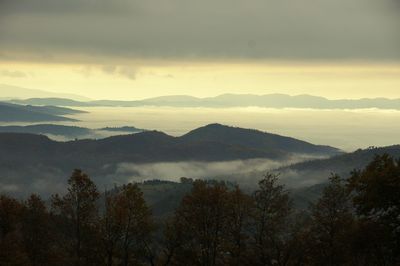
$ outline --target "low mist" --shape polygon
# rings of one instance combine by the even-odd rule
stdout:
[[[191,161],[171,162],[143,163],[120,163],[116,165],[106,165],[100,169],[81,169],[91,177],[101,191],[105,189],[131,182],[139,182],[156,179],[172,181],[178,182],[181,177],[197,179],[211,179],[227,181],[238,184],[244,188],[253,189],[257,186],[257,182],[261,179],[266,172],[273,172],[279,175],[279,180],[289,188],[297,188],[325,182],[329,176],[329,173],[322,173],[295,171],[288,167],[292,164],[315,159],[323,159],[321,157],[298,154],[293,156],[287,160],[281,161],[262,159],[256,159],[212,162]],[[23,166],[16,173],[13,169],[2,174],[0,186],[0,193],[4,193],[23,197],[30,193],[36,193],[41,195],[47,197],[54,193],[64,193],[67,186],[67,180],[73,169],[66,169],[50,168],[43,166],[31,167]]]
[[[203,162],[195,161],[146,163],[142,164],[128,163],[121,163],[117,165],[115,176],[120,177],[119,180],[124,179],[128,182],[140,182],[146,180],[156,179],[174,181],[179,181],[180,177],[186,177],[196,179],[215,179],[233,182],[245,187],[254,188],[262,177],[267,172],[273,172],[279,175],[280,181],[290,187],[297,187],[311,185],[322,182],[320,181],[328,176],[319,177],[318,175],[308,173],[306,176],[304,173],[291,170],[284,168],[293,164],[309,160],[326,158],[325,157],[304,155],[299,154],[292,156],[289,160],[281,161],[262,159],[239,160],[219,162]]]

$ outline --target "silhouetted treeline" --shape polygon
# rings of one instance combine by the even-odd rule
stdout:
[[[233,188],[223,182],[183,179],[182,182],[192,183],[192,190],[183,199],[173,215],[166,221],[159,221],[153,217],[137,184],[130,184],[101,193],[87,175],[76,169],[68,181],[68,190],[66,194],[52,196],[50,204],[46,204],[38,195],[32,195],[23,202],[4,195],[0,196],[0,265],[197,265],[201,266],[230,265],[400,265],[400,162],[387,155],[377,156],[363,171],[354,171],[348,179],[332,175],[320,198],[305,211],[300,211],[293,208],[289,193],[274,174],[266,174],[259,182],[258,189],[250,195],[244,192],[237,186]]]

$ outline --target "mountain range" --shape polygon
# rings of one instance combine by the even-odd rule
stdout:
[[[340,154],[340,150],[332,147],[315,145],[299,140],[254,130],[230,127],[218,124],[212,124],[194,130],[180,137],[174,137],[158,131],[149,131],[128,135],[115,136],[96,140],[90,139],[62,142],[54,141],[43,135],[20,133],[0,133],[0,185],[12,183],[17,187],[23,184],[33,186],[41,184],[36,190],[57,189],[74,168],[80,168],[90,173],[99,184],[112,184],[113,182],[126,181],[133,173],[126,173],[119,167],[121,163],[146,164],[160,162],[219,162],[260,158],[283,161],[296,154],[306,154],[314,156],[329,156]],[[24,191],[33,191],[25,188]]]
[[[24,133],[39,134],[48,135],[61,136],[67,138],[80,138],[89,136],[93,135],[94,132],[90,129],[82,127],[70,126],[59,125],[49,124],[34,124],[36,125],[18,126],[0,126],[0,132],[5,133]]]
[[[48,136],[53,139],[57,139],[57,137],[61,137],[61,139],[67,140],[87,138],[98,138],[104,135],[108,136],[112,135],[134,133],[145,131],[144,129],[139,129],[135,127],[130,126],[116,127],[108,127],[96,129],[91,129],[83,127],[62,125],[48,124],[33,124],[35,125],[18,126],[20,125],[0,126],[0,132],[5,133],[23,133],[42,134]]]
[[[390,109],[400,110],[400,99],[375,98],[355,99],[340,99],[334,100],[316,96],[308,95],[299,95],[293,96],[282,94],[252,95],[253,94],[224,94],[215,97],[199,98],[185,95],[165,96],[132,101],[99,100],[91,101],[81,101],[65,98],[33,98],[21,100],[20,99],[12,100],[12,102],[21,104],[44,105],[69,106],[78,106],[82,107],[97,106],[122,107],[155,106],[184,107],[204,107],[217,108],[240,107],[248,107],[253,106],[271,108],[302,108],[325,109],[358,109],[367,108]]]
[[[192,173],[212,165],[222,174],[201,174],[201,177],[236,182],[246,189],[252,189],[266,171],[272,171],[278,174],[280,182],[284,183],[292,190],[297,203],[303,207],[307,205],[308,201],[318,196],[331,173],[337,173],[346,178],[353,169],[362,169],[375,155],[387,153],[395,157],[400,157],[400,145],[377,148],[373,147],[349,153],[344,153],[332,147],[316,145],[295,139],[250,129],[237,128],[218,124],[212,124],[192,130],[181,137],[174,137],[158,131],[147,131],[135,134],[115,136],[97,140],[91,139],[59,142],[42,135],[21,133],[0,133],[0,192],[22,195],[28,191],[34,191],[46,195],[65,189],[65,181],[74,168],[81,168],[91,176],[100,187],[109,187],[115,184],[122,184],[132,180],[143,180],[141,176],[143,168],[154,179],[169,178],[168,173],[176,172],[175,180],[182,176],[179,167]],[[163,189],[165,184],[154,186],[144,193],[155,199],[153,189]],[[297,155],[307,155],[306,161],[294,162],[290,165],[291,159]],[[164,193],[174,194],[176,184],[168,183],[171,189]],[[157,197],[160,201],[154,203],[164,207],[164,197]],[[178,195],[171,204],[175,206],[181,196]],[[242,173],[241,168],[246,167],[252,171]],[[193,166],[198,167],[194,169],[187,169]],[[185,187],[185,192],[190,187]],[[266,160],[268,164],[262,164]],[[261,162],[261,166],[256,164]]]
[[[65,117],[63,115],[70,115],[80,113],[84,113],[84,111],[76,110],[68,108],[63,107],[49,106],[40,106],[24,105],[8,103],[4,102],[0,102],[0,122],[30,122],[53,121],[77,121],[77,120]]]
[[[95,157],[96,161],[105,163],[126,162],[148,162],[193,160],[206,161],[222,161],[238,159],[261,158],[282,159],[293,153],[324,155],[331,155],[341,153],[338,149],[328,146],[314,145],[310,143],[295,139],[250,129],[235,128],[218,124],[211,124],[191,131],[181,137],[174,137],[158,131],[147,131],[135,134],[115,136],[97,140],[91,139],[62,142],[54,141],[44,136],[31,134],[5,133],[0,134],[0,152],[6,152],[10,154],[22,152],[28,154],[32,152],[38,155],[43,154],[48,155],[55,154],[67,157],[72,156],[76,160]],[[43,147],[35,150],[34,147]],[[56,158],[62,161],[64,158]]]
[[[264,174],[267,170],[279,175],[279,180],[291,189],[301,189],[301,191],[307,191],[306,193],[317,195],[322,189],[327,182],[329,177],[333,174],[337,174],[343,178],[348,178],[353,170],[362,169],[377,155],[389,154],[389,155],[400,159],[400,145],[394,145],[383,147],[372,147],[365,149],[359,149],[353,152],[347,153],[343,153],[324,158],[312,158],[297,162],[290,162],[274,168],[264,169],[256,169],[249,173],[235,173],[219,176],[219,179],[241,182],[250,187],[254,187],[254,181]]]
[[[329,158],[319,159],[307,161],[276,169],[276,171],[281,173],[294,172],[299,176],[307,176],[311,179],[317,176],[330,176],[332,172],[338,174],[346,179],[354,169],[362,169],[377,155],[388,154],[396,158],[400,158],[400,145],[391,145],[393,146],[381,147],[372,147],[365,149],[360,149],[354,152],[333,156]],[[320,179],[315,183],[320,183]]]
[[[86,101],[90,100],[89,98],[74,94],[64,93],[59,93],[51,92],[43,90],[23,88],[21,87],[4,84],[0,84],[0,99],[3,100],[16,99],[39,98],[55,97],[62,98],[68,98],[82,101]]]

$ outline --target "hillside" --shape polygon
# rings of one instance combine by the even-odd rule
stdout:
[[[90,129],[81,127],[71,126],[58,125],[48,124],[35,124],[37,125],[17,126],[0,126],[0,132],[7,133],[27,133],[38,134],[51,135],[62,136],[68,138],[80,138],[84,136],[90,136],[95,133]]]
[[[259,158],[275,161],[286,161],[297,152],[300,152],[300,147],[304,147],[303,153],[331,155],[340,151],[330,147],[317,146],[297,140],[252,130],[234,128],[220,125],[210,125],[191,132],[181,137],[173,137],[159,131],[148,131],[136,134],[115,136],[97,140],[90,139],[64,142],[54,141],[44,136],[29,134],[7,133],[0,133],[0,183],[5,184],[10,182],[27,184],[40,180],[46,184],[52,184],[52,187],[59,187],[58,182],[65,179],[73,168],[80,168],[90,173],[99,184],[111,184],[125,181],[133,176],[140,177],[140,173],[133,169],[126,170],[120,163],[145,164],[160,162],[221,162]],[[261,145],[245,140],[252,138],[255,133]],[[220,138],[221,131],[225,134],[226,138]],[[286,145],[288,141],[294,145]]]
[[[286,152],[296,153],[329,155],[336,154],[340,151],[334,147],[315,145],[292,138],[264,132],[258,130],[246,129],[234,127],[229,127],[219,124],[211,124],[206,126],[196,129],[182,136],[181,139],[186,142],[208,141],[230,143],[228,144],[263,150],[276,151],[284,150]]]
[[[400,145],[393,145],[395,146],[381,147],[374,147],[366,149],[360,149],[352,153],[348,153],[335,156],[325,159],[320,159],[307,161],[276,169],[275,171],[281,175],[281,179],[288,183],[293,182],[298,185],[301,184],[306,187],[312,185],[326,182],[328,177],[333,173],[338,174],[344,178],[348,178],[353,170],[362,169],[377,155],[381,155],[386,153],[396,158],[400,158]]]
[[[146,130],[130,126],[123,126],[121,127],[106,127],[98,129],[99,130],[107,131],[112,132],[119,132],[132,133],[136,133],[141,132]]]
[[[108,137],[108,136],[142,132],[145,129],[139,129],[135,127],[130,126],[114,127],[110,127],[95,129],[91,129],[83,127],[62,125],[48,124],[37,124],[33,125],[20,126],[18,125],[6,126],[0,126],[0,132],[7,133],[21,133],[42,134],[47,136],[55,140],[72,140],[85,138],[86,139],[92,139]]]
[[[10,102],[18,104],[25,104],[41,106],[49,105],[54,106],[68,106],[75,107],[73,106],[82,107],[91,106],[95,106],[92,102],[79,101],[67,98],[57,98],[53,97],[51,98],[39,98],[19,99],[14,99],[10,100]]]
[[[6,103],[0,102],[0,122],[31,122],[54,121],[77,121],[77,120],[65,117],[62,115],[67,115],[74,114],[82,112],[80,111],[66,108],[51,106],[38,106],[22,105]]]
[[[84,140],[65,142],[57,142],[47,139],[48,144],[55,149],[45,152],[57,152],[64,151],[67,155],[76,152],[88,156],[96,155],[97,159],[103,156],[113,155],[113,161],[153,161],[169,161],[192,160],[211,161],[215,160],[222,161],[237,159],[256,158],[263,158],[282,159],[293,153],[330,155],[339,153],[339,150],[328,146],[321,146],[315,145],[295,139],[248,129],[235,128],[216,124],[212,124],[207,126],[194,130],[180,137],[173,137],[159,131],[148,131],[130,135],[115,136],[98,140]],[[8,140],[15,139],[15,149],[7,152],[17,151],[18,147],[22,148],[31,142],[36,141],[36,136],[32,135],[8,134],[0,134],[0,146],[4,141],[4,137]],[[23,147],[18,145],[20,137],[23,137],[25,142]],[[33,140],[28,140],[31,135]]]

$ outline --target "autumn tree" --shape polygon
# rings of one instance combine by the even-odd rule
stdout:
[[[45,203],[37,194],[32,194],[24,203],[24,209],[21,220],[21,229],[23,244],[25,250],[32,266],[45,265],[50,265],[54,258],[52,255],[52,247],[53,239],[50,231],[49,218],[49,214],[45,205]]]
[[[139,265],[147,261],[150,252],[149,247],[151,241],[150,237],[153,229],[153,224],[150,210],[146,204],[142,193],[137,184],[130,183],[123,186],[121,190],[113,195],[106,195],[106,207],[102,221],[102,237],[105,245],[107,256],[107,265],[113,265],[114,261],[119,265]]]
[[[52,201],[52,213],[56,216],[55,218],[60,226],[59,229],[65,235],[61,244],[65,246],[72,259],[71,264],[78,265],[88,265],[95,264],[96,252],[92,250],[96,245],[95,237],[97,228],[98,214],[97,201],[99,197],[99,193],[95,185],[88,175],[79,170],[75,170],[68,181],[68,193],[62,197],[58,195],[53,196]]]
[[[185,243],[189,243],[191,240],[186,230],[184,230],[185,226],[185,220],[176,213],[173,217],[169,219],[165,222],[163,235],[162,246],[160,250],[158,261],[158,265],[168,266],[169,265],[179,265],[179,262],[182,261],[182,252],[184,249]]]
[[[23,211],[23,206],[20,202],[13,198],[4,195],[0,195],[0,259],[1,265],[26,265],[30,263],[22,245],[21,233],[19,229],[21,224],[21,219]]]
[[[224,183],[217,182],[211,183],[201,180],[197,180],[193,182],[192,192],[184,197],[174,216],[174,220],[169,226],[167,233],[167,250],[164,251],[171,265],[224,265],[225,255],[225,246],[224,239],[226,235],[227,209],[227,196],[228,190]]]
[[[286,229],[288,228],[289,217],[291,210],[291,203],[288,192],[283,185],[278,184],[278,176],[270,173],[267,173],[262,180],[259,181],[258,188],[253,195],[255,207],[253,217],[253,235],[252,233],[253,243],[252,249],[253,251],[253,264],[256,265],[274,265],[273,264],[284,265],[287,260],[284,252],[287,239]]]
[[[248,264],[250,255],[249,250],[249,244],[250,234],[252,230],[252,218],[254,207],[254,202],[251,196],[246,194],[237,186],[227,194],[226,224],[225,247],[226,251],[229,255],[226,262],[229,265],[244,265]]]
[[[359,239],[361,237],[364,248],[364,253],[371,254],[369,260],[374,262],[375,265],[393,265],[400,264],[400,180],[400,161],[395,159],[387,154],[382,155],[377,155],[371,163],[362,171],[354,171],[349,181],[349,187],[353,195],[353,202],[360,220],[360,226]]]
[[[252,197],[242,192],[238,186],[230,189],[224,182],[197,180],[193,182],[192,191],[184,197],[173,218],[168,221],[164,233],[165,237],[161,260],[159,260],[159,265],[245,265],[249,264],[249,241],[252,224],[252,219],[253,201]]]
[[[118,244],[122,237],[122,225],[116,210],[118,209],[116,198],[116,191],[106,191],[104,194],[104,211],[100,223],[101,223],[100,230],[102,243],[102,247],[104,251],[105,259],[105,264],[108,266],[112,266],[117,259],[116,252],[117,252]]]
[[[351,254],[352,232],[354,225],[354,219],[349,194],[343,180],[337,175],[331,175],[329,184],[323,190],[321,198],[311,208],[311,237],[310,237],[312,264],[317,265],[326,265],[330,266],[339,265],[343,265],[350,261]]]

